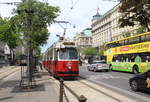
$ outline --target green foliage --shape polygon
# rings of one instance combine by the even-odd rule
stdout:
[[[0,40],[7,44],[11,50],[17,47],[19,43],[20,39],[19,35],[16,31],[14,26],[11,20],[12,19],[2,19],[1,17],[0,22],[1,22],[0,25]]]
[[[104,56],[102,55],[104,55],[104,51],[106,50],[106,46],[104,45],[107,43],[104,43],[100,46],[99,51],[100,55]]]
[[[42,45],[45,44],[50,34],[48,31],[47,26],[53,23],[55,18],[58,16],[59,8],[57,7],[50,6],[46,3],[41,2],[36,0],[24,0],[23,2],[18,5],[16,9],[14,9],[13,14],[15,14],[13,18],[14,21],[15,19],[15,25],[17,26],[18,30],[22,32],[25,40],[28,42],[30,40],[32,42],[32,48],[36,49],[37,47]],[[30,39],[26,36],[30,36],[32,38]]]
[[[143,27],[139,27],[136,32],[136,34],[140,34],[146,32],[146,29]]]
[[[144,27],[149,31],[150,31],[150,0],[120,0],[121,2],[121,7],[120,5],[119,10],[122,14],[122,16],[119,20],[120,24],[120,27],[129,26],[133,26],[137,24],[139,24]]]
[[[125,32],[122,34],[124,38],[131,37],[131,32]]]
[[[97,54],[97,50],[94,48],[86,48],[81,51],[81,52],[86,55],[96,55]]]

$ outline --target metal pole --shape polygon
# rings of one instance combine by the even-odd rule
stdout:
[[[66,89],[68,89],[69,92],[77,98],[79,102],[86,102],[87,100],[87,98],[83,95],[79,96],[70,88],[65,84],[63,84]]]
[[[87,98],[82,95],[78,98],[78,101],[81,102],[86,102],[87,100]]]
[[[59,98],[59,102],[63,102],[63,90],[64,86],[63,88],[63,82],[64,82],[62,78],[60,80],[60,93]]]

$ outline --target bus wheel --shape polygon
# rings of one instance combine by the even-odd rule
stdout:
[[[133,73],[135,74],[139,73],[138,70],[138,66],[135,65],[133,68]]]

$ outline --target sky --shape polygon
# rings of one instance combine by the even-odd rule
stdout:
[[[64,32],[64,28],[68,28],[67,29],[66,33],[65,38],[69,38],[72,39],[75,35],[76,34],[80,32],[86,28],[91,27],[91,22],[93,15],[95,15],[97,13],[97,9],[99,8],[99,12],[102,16],[104,14],[111,9],[116,5],[119,3],[117,2],[113,2],[109,0],[108,1],[106,0],[39,0],[42,1],[46,1],[50,4],[48,5],[57,6],[59,7],[61,11],[59,14],[59,15],[56,20],[59,21],[66,21],[70,23],[66,24],[61,24],[61,26],[58,24],[57,23],[53,24],[49,27],[48,27],[50,34],[50,36],[47,42],[42,48],[42,52],[43,52],[49,47],[56,41],[58,40],[58,37],[55,36],[58,35],[62,36],[63,32]],[[12,13],[13,8],[15,8],[15,5],[12,5],[0,4],[0,15],[3,17],[8,17],[12,16],[11,11]],[[5,2],[19,2],[22,0],[0,0],[0,3]]]

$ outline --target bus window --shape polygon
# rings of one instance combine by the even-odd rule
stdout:
[[[150,35],[148,34],[149,35],[145,35],[145,41],[150,41]]]
[[[139,43],[139,37],[134,37],[129,40],[129,44],[134,44]]]
[[[150,34],[146,36],[148,37],[148,41],[150,41]]]
[[[115,55],[114,57],[113,55],[113,60],[111,61],[115,62],[117,59],[117,55]]]
[[[122,40],[120,41],[119,42],[122,47],[124,44],[124,40]]]
[[[145,40],[146,35],[145,37],[144,35],[139,37],[141,37],[141,42],[144,42]]]
[[[106,47],[107,49],[111,48],[111,44],[107,44]]]
[[[146,62],[150,62],[150,56],[146,56]]]
[[[140,55],[142,62],[146,62],[146,55],[143,53],[141,54]]]
[[[131,58],[131,62],[134,62],[135,58],[135,56],[132,56]]]
[[[120,63],[122,60],[122,55],[118,55],[117,58],[117,59]]]
[[[123,56],[122,55],[120,62],[123,62],[124,60]]]

